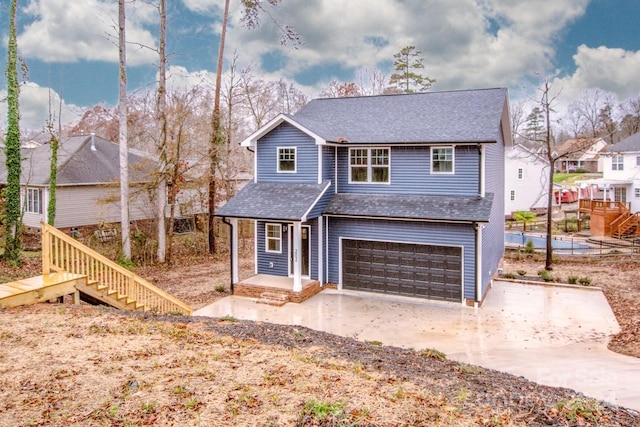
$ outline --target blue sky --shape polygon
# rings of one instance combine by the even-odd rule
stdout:
[[[548,77],[566,102],[579,96],[581,90],[596,87],[613,94],[620,100],[640,95],[640,33],[636,30],[640,16],[640,1],[629,0],[283,0],[279,8],[269,10],[280,23],[293,25],[305,41],[298,49],[279,45],[277,32],[267,16],[258,30],[246,30],[240,26],[239,0],[231,0],[232,8],[227,44],[227,60],[236,50],[240,67],[254,66],[254,74],[267,79],[286,79],[294,82],[312,98],[332,79],[352,81],[359,69],[376,69],[390,73],[393,54],[411,43],[422,51],[426,74],[438,80],[431,90],[445,90],[490,87],[508,87],[513,101],[534,96],[543,77]],[[117,48],[114,42],[117,0],[19,0],[18,41],[20,53],[29,67],[28,81],[21,93],[22,126],[34,129],[41,128],[46,120],[50,95],[56,107],[61,96],[63,121],[73,120],[84,109],[99,103],[114,105],[117,100]],[[222,0],[169,0],[169,40],[171,85],[212,84],[216,61]],[[152,90],[155,86],[157,54],[138,45],[157,46],[157,9],[138,0],[128,6],[128,41],[136,43],[128,47],[129,92]],[[0,58],[2,69],[6,68],[7,9],[6,0],[0,7]],[[5,105],[0,104],[0,124],[6,121]],[[0,99],[6,91],[6,81],[0,81]]]

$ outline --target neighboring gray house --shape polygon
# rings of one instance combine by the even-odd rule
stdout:
[[[475,90],[313,100],[295,116],[279,115],[246,139],[242,144],[255,150],[254,180],[215,213],[232,226],[235,242],[238,219],[254,219],[256,235],[256,275],[290,277],[293,292],[303,292],[303,279],[336,285],[340,289],[402,295],[476,305],[482,301],[495,274],[504,251],[504,145],[511,145],[507,89]],[[232,282],[238,283],[237,245],[232,245]]]
[[[119,145],[93,135],[70,136],[60,143],[58,153],[58,167],[56,193],[56,214],[54,227],[62,228],[120,222],[119,183]],[[49,197],[50,169],[51,149],[49,143],[22,149],[22,157],[21,196],[24,215],[23,222],[26,227],[39,229],[41,221],[46,222]],[[151,160],[130,152],[128,159],[129,164],[130,198],[129,203],[131,220],[151,219],[155,217],[155,210],[142,183],[147,182],[154,164]],[[6,184],[7,177],[3,150],[0,154],[0,185]]]

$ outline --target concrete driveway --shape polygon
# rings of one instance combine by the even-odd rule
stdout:
[[[301,326],[362,340],[379,341],[386,345],[417,349],[434,348],[445,353],[449,359],[503,371],[527,378],[541,384],[571,388],[593,397],[640,411],[640,359],[620,355],[607,350],[608,337],[620,329],[602,291],[591,288],[585,288],[533,285],[496,281],[482,308],[476,309],[455,304],[363,293],[326,290],[301,304],[290,303],[280,307],[258,304],[251,298],[227,297],[196,311],[193,315],[217,317],[230,316],[234,318]]]

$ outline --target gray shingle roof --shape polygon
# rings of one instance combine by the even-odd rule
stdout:
[[[640,152],[640,132],[628,137],[616,143],[605,148],[603,151],[610,152]]]
[[[493,198],[493,193],[488,193],[485,198],[454,196],[397,195],[336,194],[326,207],[323,214],[328,215],[385,218],[448,221],[477,222],[488,222],[490,217]]]
[[[252,181],[237,194],[215,212],[215,216],[224,217],[259,219],[300,221],[314,205],[322,194],[328,187],[330,182],[326,181],[321,184],[295,183],[284,183],[262,182],[256,183]]]
[[[58,168],[57,185],[74,185],[103,184],[119,182],[120,173],[119,168],[119,145],[97,136],[93,137],[95,150],[92,150],[91,135],[73,136],[61,142],[58,152]],[[36,148],[22,150],[22,174],[21,183],[38,186],[49,184],[49,172],[51,151],[49,143]],[[149,173],[153,165],[153,161],[129,151],[129,176],[130,182],[145,182],[150,179]],[[3,150],[0,154],[0,182],[6,182],[6,174]]]
[[[352,143],[420,143],[493,142],[498,140],[501,130],[500,125],[507,98],[507,90],[503,88],[491,89],[438,92],[360,97],[316,99],[307,104],[302,110],[292,117],[297,122],[326,140],[332,142],[338,142],[342,137]]]

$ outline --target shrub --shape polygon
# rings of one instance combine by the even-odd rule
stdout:
[[[525,253],[529,254],[533,254],[535,251],[535,247],[533,241],[530,239],[529,238],[526,242],[525,247]]]
[[[525,270],[517,270],[518,275],[521,276],[525,276],[527,273],[527,271]]]
[[[569,276],[568,279],[568,283],[571,284],[577,284],[578,280],[579,280],[578,276]]]
[[[422,356],[441,360],[445,360],[446,358],[446,354],[438,350],[434,349],[425,349],[420,352]]]
[[[554,279],[549,272],[549,271],[542,269],[538,271],[538,276],[544,280],[546,282],[553,282],[554,280]]]
[[[226,292],[226,288],[225,285],[218,285],[215,287],[215,291],[220,293],[224,293]]]
[[[516,279],[516,275],[513,273],[510,272],[502,274],[502,278],[509,279]]]
[[[578,283],[584,286],[588,286],[591,284],[592,280],[590,277],[586,276],[582,277],[581,276],[578,280]]]

